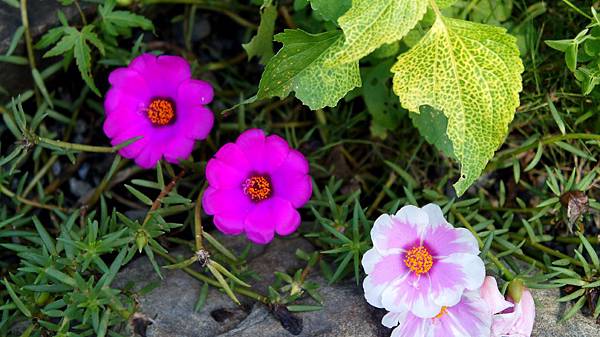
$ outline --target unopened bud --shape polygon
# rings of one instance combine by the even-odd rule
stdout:
[[[139,252],[141,253],[144,248],[147,244],[148,242],[146,235],[144,232],[138,232],[136,235],[135,241]]]
[[[521,300],[524,289],[524,285],[522,280],[518,279],[514,279],[509,283],[508,288],[508,295],[514,302],[515,303],[519,303]]]

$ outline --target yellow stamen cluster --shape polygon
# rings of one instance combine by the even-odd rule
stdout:
[[[243,184],[243,190],[246,195],[250,197],[252,201],[261,201],[266,199],[270,197],[272,193],[272,187],[270,182],[268,178],[263,176],[253,176],[245,180]]]
[[[445,315],[448,311],[446,306],[442,306],[441,310],[440,311],[434,318],[434,319],[438,319]]]
[[[175,110],[173,102],[169,100],[165,99],[153,99],[150,104],[147,110],[147,115],[153,125],[159,126],[163,126],[171,123],[175,117]]]
[[[433,258],[427,249],[423,246],[416,246],[406,252],[404,262],[408,268],[418,275],[426,273],[432,268],[433,264]]]

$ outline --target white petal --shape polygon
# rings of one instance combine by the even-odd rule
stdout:
[[[383,308],[382,300],[382,296],[381,296],[383,292],[390,283],[379,284],[381,285],[375,285],[372,281],[372,276],[367,276],[363,282],[363,287],[365,298],[369,304],[375,307],[379,308]]]
[[[388,312],[382,319],[382,325],[383,325],[388,328],[392,328],[396,326],[406,318],[407,312],[398,312],[400,313],[392,312]]]
[[[444,226],[447,227],[454,227],[447,222],[444,216],[441,208],[436,204],[431,203],[426,205],[421,208],[423,211],[427,213],[429,220],[429,225],[432,227]]]
[[[373,270],[375,265],[379,262],[381,261],[382,257],[375,248],[373,248],[369,250],[363,255],[362,261],[362,265],[364,270],[366,274],[370,274]]]
[[[371,238],[374,246],[378,251],[382,255],[397,254],[404,251],[404,247],[408,244],[414,242],[420,238],[419,234],[415,225],[409,222],[400,222],[394,217],[387,214],[383,214],[376,220],[371,231]]]
[[[469,290],[476,290],[480,288],[483,284],[485,277],[485,267],[484,263],[480,257],[476,255],[459,253],[457,254],[453,254],[443,259],[444,262],[456,264],[466,275],[467,281],[464,287]]]
[[[422,234],[426,229],[429,225],[429,217],[427,213],[422,209],[412,205],[408,205],[401,208],[393,217],[403,223],[407,223],[411,224],[417,228],[419,233]]]

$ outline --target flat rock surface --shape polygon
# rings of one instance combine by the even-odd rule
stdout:
[[[550,290],[531,290],[536,304],[536,318],[532,336],[537,337],[596,337],[600,336],[600,325],[596,324],[594,320],[579,313],[564,323],[559,323],[560,318],[566,313],[570,306],[564,303],[560,303],[556,300],[559,298],[559,291],[555,289]]]
[[[180,270],[164,271],[165,278],[161,281],[156,275],[145,256],[132,262],[121,272],[113,285],[121,287],[132,281],[136,291],[153,283],[155,288],[139,297],[140,311],[155,320],[155,324],[148,327],[148,337],[207,337],[211,336],[228,337],[279,337],[292,336],[266,306],[254,303],[240,296],[243,305],[238,307],[225,295],[211,288],[204,308],[197,314],[194,309],[202,283]],[[295,314],[302,321],[303,329],[298,336],[311,337],[387,337],[392,332],[379,324],[384,312],[369,306],[364,299],[361,288],[352,282],[330,285],[317,274],[310,278],[321,285],[320,292],[324,300],[324,308],[320,311]],[[533,337],[600,337],[600,328],[592,319],[579,314],[564,324],[556,323],[569,307],[556,301],[559,295],[557,290],[533,290],[536,302],[537,314]],[[257,291],[264,293],[266,288],[274,279],[273,271],[290,271],[302,267],[303,263],[294,256],[296,249],[312,250],[311,246],[304,238],[276,239],[268,246],[253,246],[249,253],[249,267],[261,279],[251,282]],[[242,252],[247,242],[241,237],[222,237],[218,239],[233,251]],[[172,254],[187,255],[181,250],[177,250]]]

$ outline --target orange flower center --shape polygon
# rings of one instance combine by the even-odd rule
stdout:
[[[147,115],[153,125],[158,126],[164,126],[170,124],[174,120],[175,116],[175,108],[174,104],[171,100],[167,99],[159,98],[154,98],[151,102],[147,110]]]
[[[243,190],[246,195],[250,197],[252,201],[261,201],[266,199],[270,197],[272,193],[272,186],[268,178],[264,176],[253,176],[245,180],[243,184]]]
[[[426,273],[432,268],[433,264],[433,258],[427,249],[423,246],[416,246],[406,252],[404,262],[408,268],[409,268],[418,275]]]
[[[440,311],[434,318],[434,319],[438,319],[445,315],[448,311],[446,306],[443,306]]]

